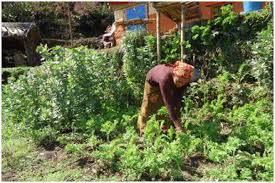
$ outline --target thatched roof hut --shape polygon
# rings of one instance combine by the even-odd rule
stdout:
[[[20,65],[25,65],[32,66],[39,65],[40,63],[39,55],[36,52],[36,48],[41,41],[41,39],[38,27],[32,22],[23,22],[25,23],[17,22],[3,22],[1,26],[2,38],[2,46],[3,58],[2,67],[12,67]],[[24,61],[24,56],[26,58]]]

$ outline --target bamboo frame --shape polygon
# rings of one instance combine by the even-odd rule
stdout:
[[[160,44],[161,44],[160,41],[160,14],[159,10],[157,10],[156,17],[156,23],[157,37],[157,60],[159,64],[161,59]]]
[[[184,4],[181,4],[181,39],[180,43],[181,47],[181,61],[185,60],[184,59],[183,56],[184,58],[184,48],[183,44],[185,36],[184,33],[185,16],[185,8]]]

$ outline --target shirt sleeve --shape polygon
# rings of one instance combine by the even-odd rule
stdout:
[[[179,119],[180,113],[181,101],[181,97],[169,84],[169,83],[164,82],[159,84],[160,89],[164,103],[168,110],[169,116],[172,121],[175,121]]]

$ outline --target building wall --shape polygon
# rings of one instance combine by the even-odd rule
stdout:
[[[148,3],[148,12],[151,14],[155,14],[156,13],[156,9],[153,7],[153,3]]]
[[[124,16],[124,10],[118,10],[114,11],[114,17],[115,21],[121,21],[125,19]]]
[[[160,31],[161,35],[163,33],[169,32],[171,30],[176,28],[177,26],[176,22],[175,22],[169,18],[165,15],[161,13],[160,14]],[[156,21],[153,22],[148,24],[147,25],[147,29],[149,32],[150,33],[155,35],[156,33]],[[156,14],[154,13],[149,15],[149,19],[153,19],[156,20]]]
[[[146,24],[146,29],[147,27],[148,32],[154,35],[156,34],[156,11],[154,7],[153,9],[152,3],[147,3],[148,17],[148,19],[153,19],[154,21],[150,23]],[[160,33],[163,33],[168,32],[172,29],[175,29],[177,25],[176,23],[165,15],[161,13],[160,16]],[[118,25],[116,28],[115,37],[117,45],[118,44],[120,44],[125,31],[128,29],[122,25]],[[125,13],[125,12],[127,8],[123,9],[114,11],[115,21],[121,21],[126,20]]]
[[[119,25],[116,27],[116,31],[114,35],[116,42],[116,44],[120,45],[124,34],[125,32],[125,27],[123,25]]]
[[[173,20],[169,18],[165,15],[161,13],[160,14],[160,33],[164,33],[168,32],[172,29],[176,28],[177,24]],[[155,20],[151,23],[148,23],[146,26],[148,32],[154,35],[156,35],[156,14],[157,12],[155,8],[153,7],[153,3],[148,3],[148,18],[151,19]]]
[[[236,13],[240,13],[243,12],[243,2],[199,2],[200,9],[202,18],[200,19],[204,20],[208,20],[214,18],[213,9],[219,7],[229,4],[233,4],[233,9]],[[169,18],[165,15],[161,13],[160,14],[160,33],[164,33],[169,32],[176,29],[177,25],[173,20]],[[148,7],[147,6],[148,14],[148,19],[152,19],[155,21],[151,21],[153,22],[147,24],[146,27],[149,32],[150,33],[155,35],[156,33],[156,11],[153,7],[152,3],[147,3]],[[115,34],[115,37],[118,44],[120,43],[124,33],[126,31],[126,27],[122,26],[124,25],[119,25]],[[128,8],[123,8],[125,9],[116,10],[114,14],[115,16],[115,21],[121,21],[126,19],[125,16],[125,10]],[[199,20],[197,19],[192,19],[185,22],[188,24],[192,24],[192,22],[197,21]],[[265,5],[267,4],[266,2]]]

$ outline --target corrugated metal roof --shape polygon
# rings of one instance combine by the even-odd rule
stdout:
[[[29,31],[35,24],[34,22],[2,22],[1,27],[2,37],[16,37],[14,36],[21,37],[26,37]]]

